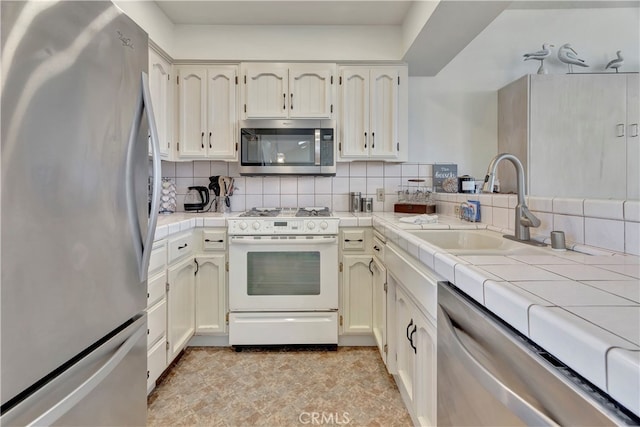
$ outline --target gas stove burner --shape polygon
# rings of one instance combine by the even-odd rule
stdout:
[[[243,217],[275,217],[279,215],[281,210],[278,208],[259,208],[253,207],[252,209],[243,213],[238,216]]]
[[[300,208],[296,213],[295,217],[327,217],[332,215],[328,207],[308,207],[306,208]]]

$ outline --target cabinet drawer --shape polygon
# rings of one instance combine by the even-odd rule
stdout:
[[[166,329],[166,317],[167,313],[166,308],[166,300],[163,300],[148,310],[148,330],[147,343],[149,348],[160,338],[165,335]]]
[[[168,245],[168,264],[171,264],[178,260],[183,258],[193,253],[193,234],[189,232],[176,237],[169,240]]]
[[[155,304],[162,298],[165,296],[166,288],[166,270],[153,277],[148,280],[148,288],[147,307],[151,307]]]
[[[342,236],[342,250],[365,250],[365,230],[344,230]]]
[[[148,394],[155,386],[155,383],[166,367],[166,352],[165,347],[166,345],[164,340],[161,340],[149,350],[147,354],[147,367],[148,371],[147,386],[147,390]]]
[[[166,268],[167,256],[167,245],[166,240],[162,240],[154,243],[150,257],[148,272],[149,277],[154,275],[162,270]]]
[[[202,234],[202,247],[204,251],[217,250],[224,250],[226,247],[226,234],[225,230],[204,230]]]
[[[384,262],[385,245],[382,240],[380,240],[376,235],[372,240],[372,247],[371,247],[373,255],[381,261]]]

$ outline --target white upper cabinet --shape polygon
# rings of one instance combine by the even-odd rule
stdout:
[[[159,139],[160,154],[163,159],[169,159],[171,148],[173,112],[172,91],[172,83],[170,75],[171,67],[171,63],[150,47],[149,52],[149,83],[151,96]]]
[[[241,113],[245,119],[264,119],[315,118],[320,119],[331,118],[333,114],[333,104],[335,64],[326,63],[293,64],[269,63],[243,63],[242,67],[243,83],[243,96],[244,104]]]
[[[528,75],[508,85],[498,91],[498,152],[509,152],[514,154],[522,161],[528,176],[528,195],[608,199],[637,199],[640,193],[638,167],[638,73],[604,74]],[[509,164],[500,164],[498,170],[502,191],[514,191],[516,182],[514,168]],[[599,185],[593,185],[595,179]]]
[[[401,161],[407,161],[408,132],[407,117],[407,89],[408,75],[406,66],[364,67],[360,66],[346,66],[340,68],[340,107],[338,139],[341,160],[371,159]]]
[[[178,69],[179,117],[179,136],[177,149],[178,157],[182,159],[204,159],[233,160],[237,159],[237,118],[236,114],[237,108],[236,102],[237,86],[237,66],[229,65],[210,67],[183,66]]]

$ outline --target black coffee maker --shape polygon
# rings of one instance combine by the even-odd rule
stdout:
[[[184,211],[201,211],[205,209],[209,203],[209,191],[207,187],[201,186],[191,186],[187,188],[189,191],[185,197],[184,206]]]

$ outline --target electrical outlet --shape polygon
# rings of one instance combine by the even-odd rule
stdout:
[[[376,193],[377,201],[380,202],[384,202],[385,197],[384,188],[378,188],[377,190],[376,188]]]
[[[459,217],[460,215],[460,206],[458,205],[457,204],[454,208],[454,212],[455,216]]]

